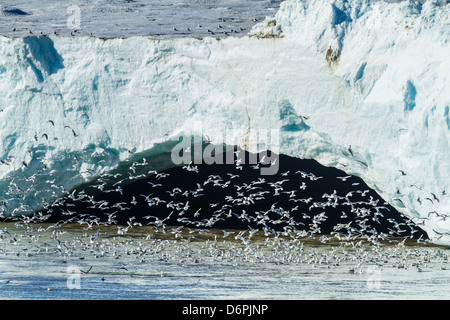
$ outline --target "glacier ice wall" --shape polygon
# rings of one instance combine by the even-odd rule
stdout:
[[[360,177],[392,205],[420,224],[436,243],[450,243],[449,197],[450,173],[450,84],[449,36],[450,6],[440,6],[435,0],[422,4],[408,1],[392,4],[380,1],[360,0],[349,2],[342,0],[286,0],[275,16],[254,27],[249,36],[237,38],[171,39],[160,40],[143,37],[104,40],[92,37],[38,37],[18,38],[0,37],[0,197],[3,216],[35,210],[81,183],[115,167],[133,154],[157,154],[172,138],[180,135],[206,137],[213,143],[235,144],[254,152],[254,133],[276,128],[279,135],[279,152],[290,156],[315,159],[326,166],[333,166]]]

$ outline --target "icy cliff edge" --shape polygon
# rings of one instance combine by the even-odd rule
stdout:
[[[406,1],[395,5],[379,1],[288,1],[282,3],[279,12],[254,28],[248,37],[217,40],[213,38],[156,40],[140,37],[104,40],[91,37],[58,37],[0,38],[0,194],[2,215],[25,213],[39,209],[79,184],[113,168],[134,154],[155,155],[164,150],[164,143],[180,135],[206,137],[213,143],[236,144],[253,152],[255,136],[265,140],[263,132],[274,130],[279,138],[278,151],[291,156],[315,159],[327,166],[334,166],[361,177],[395,207],[417,221],[436,242],[449,243],[450,239],[445,233],[450,231],[449,207],[450,155],[449,24],[450,6],[443,7],[433,1],[420,4]]]

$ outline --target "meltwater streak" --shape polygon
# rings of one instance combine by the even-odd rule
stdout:
[[[306,1],[290,0],[282,3],[277,15],[254,28],[250,37],[218,39],[211,37],[155,40],[142,37],[103,39],[92,37],[50,36],[50,41],[44,41],[38,36],[34,40],[35,48],[21,38],[0,37],[0,92],[1,123],[0,132],[2,146],[0,181],[3,214],[33,211],[81,183],[113,168],[132,153],[155,153],[169,139],[180,135],[207,136],[215,143],[235,144],[251,151],[251,144],[245,143],[257,130],[278,129],[280,133],[280,153],[299,158],[312,158],[327,166],[333,166],[359,176],[393,206],[421,224],[435,243],[449,243],[448,197],[450,166],[448,161],[450,136],[448,73],[449,6],[440,6],[431,0],[423,4],[406,2],[391,4],[379,1]],[[60,187],[49,193],[45,183],[53,178]],[[22,198],[8,197],[12,189]],[[61,68],[49,68],[56,61]],[[32,18],[32,14],[20,18]]]

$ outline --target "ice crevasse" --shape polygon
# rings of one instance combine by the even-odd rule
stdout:
[[[279,152],[294,157],[314,159],[326,166],[333,166],[360,177],[394,207],[419,223],[436,243],[450,244],[450,174],[450,23],[450,6],[442,6],[436,1],[391,3],[367,0],[285,0],[276,15],[256,25],[247,36],[224,38],[184,38],[159,40],[142,37],[103,39],[92,37],[52,37],[0,38],[0,195],[2,215],[32,212],[76,186],[114,168],[131,156],[167,152],[164,144],[179,135],[206,137],[216,144],[236,145],[255,152],[254,133],[275,130],[279,135]]]

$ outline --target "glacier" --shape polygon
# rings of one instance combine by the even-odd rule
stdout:
[[[440,5],[438,1],[390,3],[372,0],[285,0],[275,15],[256,25],[246,36],[222,38],[215,37],[160,39],[140,36],[106,39],[86,36],[78,37],[52,36],[0,37],[0,186],[1,214],[5,216],[36,211],[75,187],[117,167],[125,160],[137,157],[168,155],[178,136],[206,138],[213,144],[236,145],[251,152],[258,151],[255,134],[267,130],[276,130],[279,140],[276,151],[289,156],[316,160],[323,165],[335,167],[360,177],[389,203],[421,226],[436,244],[450,244],[450,199],[448,195],[450,184],[450,62],[448,58],[450,30],[450,6]],[[171,167],[170,159],[166,156],[164,166]]]

